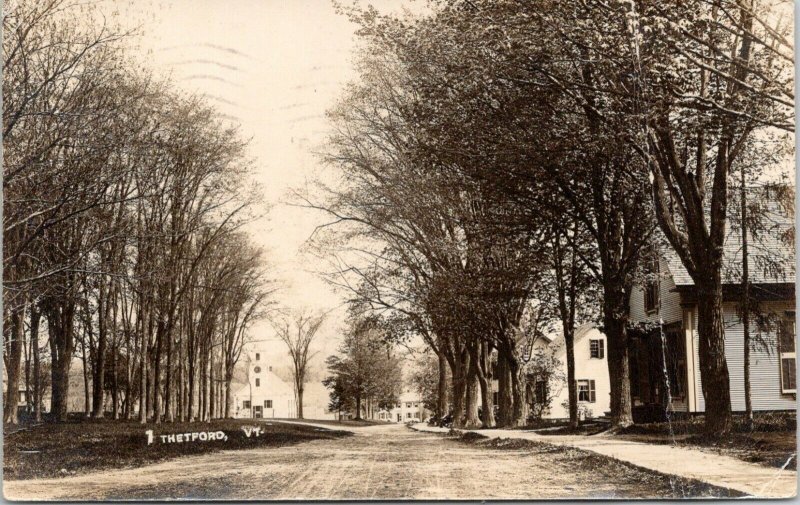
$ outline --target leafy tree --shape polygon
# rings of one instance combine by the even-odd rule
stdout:
[[[331,406],[340,408],[354,407],[356,419],[362,419],[363,408],[368,401],[376,408],[389,408],[397,402],[402,388],[402,370],[399,358],[394,355],[384,339],[378,321],[374,318],[359,318],[355,317],[350,319],[350,326],[339,349],[339,355],[330,356],[326,361],[330,375],[323,381],[331,391]]]

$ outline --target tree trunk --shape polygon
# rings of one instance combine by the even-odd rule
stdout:
[[[627,329],[628,307],[628,295],[624,290],[609,286],[604,286],[603,320],[608,344],[608,362],[610,385],[610,404],[612,427],[617,428],[624,428],[633,424],[630,382],[629,343]]]
[[[172,406],[173,395],[171,394],[173,385],[172,364],[172,340],[171,331],[168,331],[166,337],[167,338],[166,363],[165,394],[165,416],[168,423],[173,423],[174,421]],[[168,325],[169,328],[172,325]]]
[[[145,320],[142,320],[141,326],[140,347],[140,356],[141,360],[140,365],[140,380],[139,403],[139,420],[140,424],[145,424],[147,421],[147,379],[148,372],[147,361],[147,349],[148,345],[147,324]]]
[[[481,420],[484,428],[492,428],[496,426],[496,422],[494,412],[494,407],[492,385],[491,367],[488,346],[484,341],[479,344],[480,350],[480,355],[478,360],[476,360],[477,365],[477,377],[480,388],[482,412]]]
[[[162,320],[163,316],[159,315],[159,319],[157,324],[155,350],[153,381],[152,391],[153,393],[153,413],[155,425],[161,424],[162,420],[161,383],[161,359],[164,336],[166,323]]]
[[[67,421],[69,384],[69,373],[74,347],[74,327],[75,303],[49,300],[46,306],[46,314],[48,325],[48,340],[51,352],[51,411],[58,421]]]
[[[107,322],[106,318],[107,314],[107,305],[105,285],[104,279],[101,279],[98,297],[98,338],[93,371],[93,406],[92,417],[96,419],[100,419],[104,417],[104,402],[106,350],[107,340]]]
[[[178,342],[178,361],[177,368],[178,377],[177,392],[177,404],[178,422],[184,422],[185,418],[185,398],[184,394],[185,388],[184,356],[183,351],[183,335],[181,335]]]
[[[119,405],[119,388],[117,364],[117,357],[118,351],[115,339],[112,342],[112,359],[111,363],[112,371],[112,417],[116,420],[120,418]]]
[[[23,339],[24,347],[25,373],[25,404],[26,413],[30,414],[32,410],[32,393],[30,373],[32,354],[30,347],[31,338],[24,338]],[[24,323],[23,325],[23,337],[24,337]]]
[[[700,345],[699,353],[703,392],[706,404],[705,413],[706,418],[705,429],[708,434],[717,436],[727,434],[732,427],[731,406],[729,386],[729,376],[725,352],[725,339],[722,309],[722,290],[720,282],[713,288],[700,290],[698,302],[698,330]]]
[[[512,416],[513,402],[511,387],[511,380],[510,369],[508,365],[508,358],[504,347],[498,350],[497,374],[498,384],[498,413],[496,423],[497,427],[506,427],[510,425]]]
[[[297,405],[298,419],[303,419],[303,400],[304,388],[302,384],[299,384],[297,390]]]
[[[451,365],[452,371],[452,418],[453,426],[457,428],[463,427],[463,423],[465,414],[466,375],[458,356]]]
[[[578,411],[578,403],[577,384],[575,372],[574,334],[574,328],[565,328],[564,333],[566,350],[567,368],[568,394],[569,418],[571,428],[578,428],[579,424]]]
[[[41,313],[35,304],[31,306],[30,323],[31,342],[33,358],[33,364],[34,416],[35,422],[40,422],[42,413],[42,388],[40,372],[41,363],[40,362],[39,340],[38,338]]]
[[[479,386],[476,360],[472,359],[467,353],[467,374],[465,400],[465,413],[462,427],[469,429],[474,429],[480,427],[481,423],[478,411]]]
[[[58,421],[66,421],[68,412],[69,378],[69,373],[71,357],[64,356],[53,363],[51,370],[51,410]]]
[[[133,360],[133,351],[128,324],[126,323],[124,326],[127,353],[126,354],[126,381],[125,394],[124,415],[125,419],[129,420],[132,419],[133,412],[133,407],[132,403],[133,399]]]
[[[511,422],[510,423],[511,427],[522,427],[527,424],[528,412],[529,408],[526,396],[526,383],[524,373],[524,368],[516,357],[509,362],[509,366],[511,373],[511,385],[513,406]]]
[[[22,355],[24,335],[24,306],[12,310],[11,315],[11,327],[8,358],[6,363],[7,369],[7,381],[4,411],[4,423],[17,424],[18,420],[19,387],[20,373],[20,368]]]
[[[225,384],[225,395],[226,399],[225,406],[225,412],[224,414],[225,418],[231,418],[231,412],[233,407],[232,400],[233,402],[232,393],[232,371],[230,371],[226,373]]]
[[[84,342],[82,346],[82,359],[83,371],[84,393],[84,414],[88,419],[91,415],[91,401],[89,384],[88,373],[87,357],[86,350],[86,343],[84,338]]]
[[[439,367],[439,375],[437,387],[437,396],[436,415],[437,419],[441,419],[446,415],[447,411],[447,361],[445,356],[441,353],[438,355]]]
[[[188,371],[188,388],[187,411],[187,420],[190,421],[194,420],[194,408],[196,400],[195,396],[196,376],[196,364],[194,364],[191,357],[187,363]]]
[[[216,395],[214,373],[214,353],[212,348],[209,353],[209,398],[208,402],[209,406],[208,411],[208,420],[210,421],[214,416],[216,400]],[[252,405],[251,408],[255,408]]]

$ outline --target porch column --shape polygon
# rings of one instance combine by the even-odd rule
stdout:
[[[687,412],[697,412],[699,409],[696,386],[696,380],[699,374],[698,364],[696,360],[696,347],[694,335],[695,335],[695,305],[683,305],[682,323],[685,339],[686,361],[686,388]]]

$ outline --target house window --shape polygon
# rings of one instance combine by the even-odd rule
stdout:
[[[604,357],[604,340],[600,339],[591,339],[590,342],[590,358],[603,359]]]
[[[249,409],[251,405],[249,400],[244,400],[243,403],[243,408],[245,409]]]
[[[260,380],[261,379],[257,378],[255,380],[255,385],[256,387],[260,387]]]
[[[783,319],[779,328],[779,338],[781,377],[781,388],[783,393],[796,393],[796,357],[795,340],[796,336],[795,313],[791,311],[786,313],[786,317]]]
[[[670,391],[670,396],[674,399],[682,399],[685,397],[686,365],[685,355],[686,357],[684,333],[679,329],[671,329],[666,331],[667,343],[667,353],[666,360]]]
[[[579,401],[592,403],[596,402],[595,381],[593,380],[577,380],[578,390],[578,399]]]
[[[412,418],[412,414],[410,413],[411,412],[407,413],[406,417],[409,419]]]
[[[535,388],[534,392],[536,401],[541,404],[545,403],[547,400],[547,381],[543,380],[537,380],[535,384]]]
[[[259,361],[260,359],[260,353],[256,353],[255,356],[255,361]]]
[[[406,408],[411,408],[411,405],[413,404],[409,403],[406,403]]]
[[[634,344],[629,360],[629,367],[630,385],[631,397],[638,400],[640,396],[640,383],[638,361],[638,345]]]
[[[264,407],[269,409],[273,408],[273,405],[272,400],[264,400]]]
[[[414,408],[418,408],[419,404],[418,403],[414,403]]]
[[[655,312],[657,309],[659,301],[659,283],[658,279],[659,271],[659,264],[657,255],[653,254],[647,265],[647,274],[652,277],[647,280],[644,289],[644,308],[647,313]]]

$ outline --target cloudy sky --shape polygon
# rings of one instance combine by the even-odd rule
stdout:
[[[152,68],[170,77],[182,88],[207,95],[220,111],[240,124],[244,136],[251,139],[250,153],[256,160],[256,179],[263,187],[266,201],[272,208],[268,218],[253,224],[253,238],[268,249],[276,278],[285,286],[279,301],[283,306],[333,312],[321,335],[320,359],[334,351],[343,313],[342,296],[335,294],[315,273],[325,267],[324,263],[301,252],[302,245],[317,226],[325,222],[324,215],[288,204],[290,189],[303,187],[320,176],[323,170],[313,153],[324,143],[327,126],[324,112],[334,104],[345,83],[355,77],[351,63],[356,44],[355,25],[337,13],[331,0],[154,0],[110,1],[124,23],[141,29],[138,52]],[[253,329],[254,337],[268,355],[283,356],[286,351],[276,342],[268,324],[264,323]],[[402,9],[402,0],[379,0],[369,2],[382,11]]]

